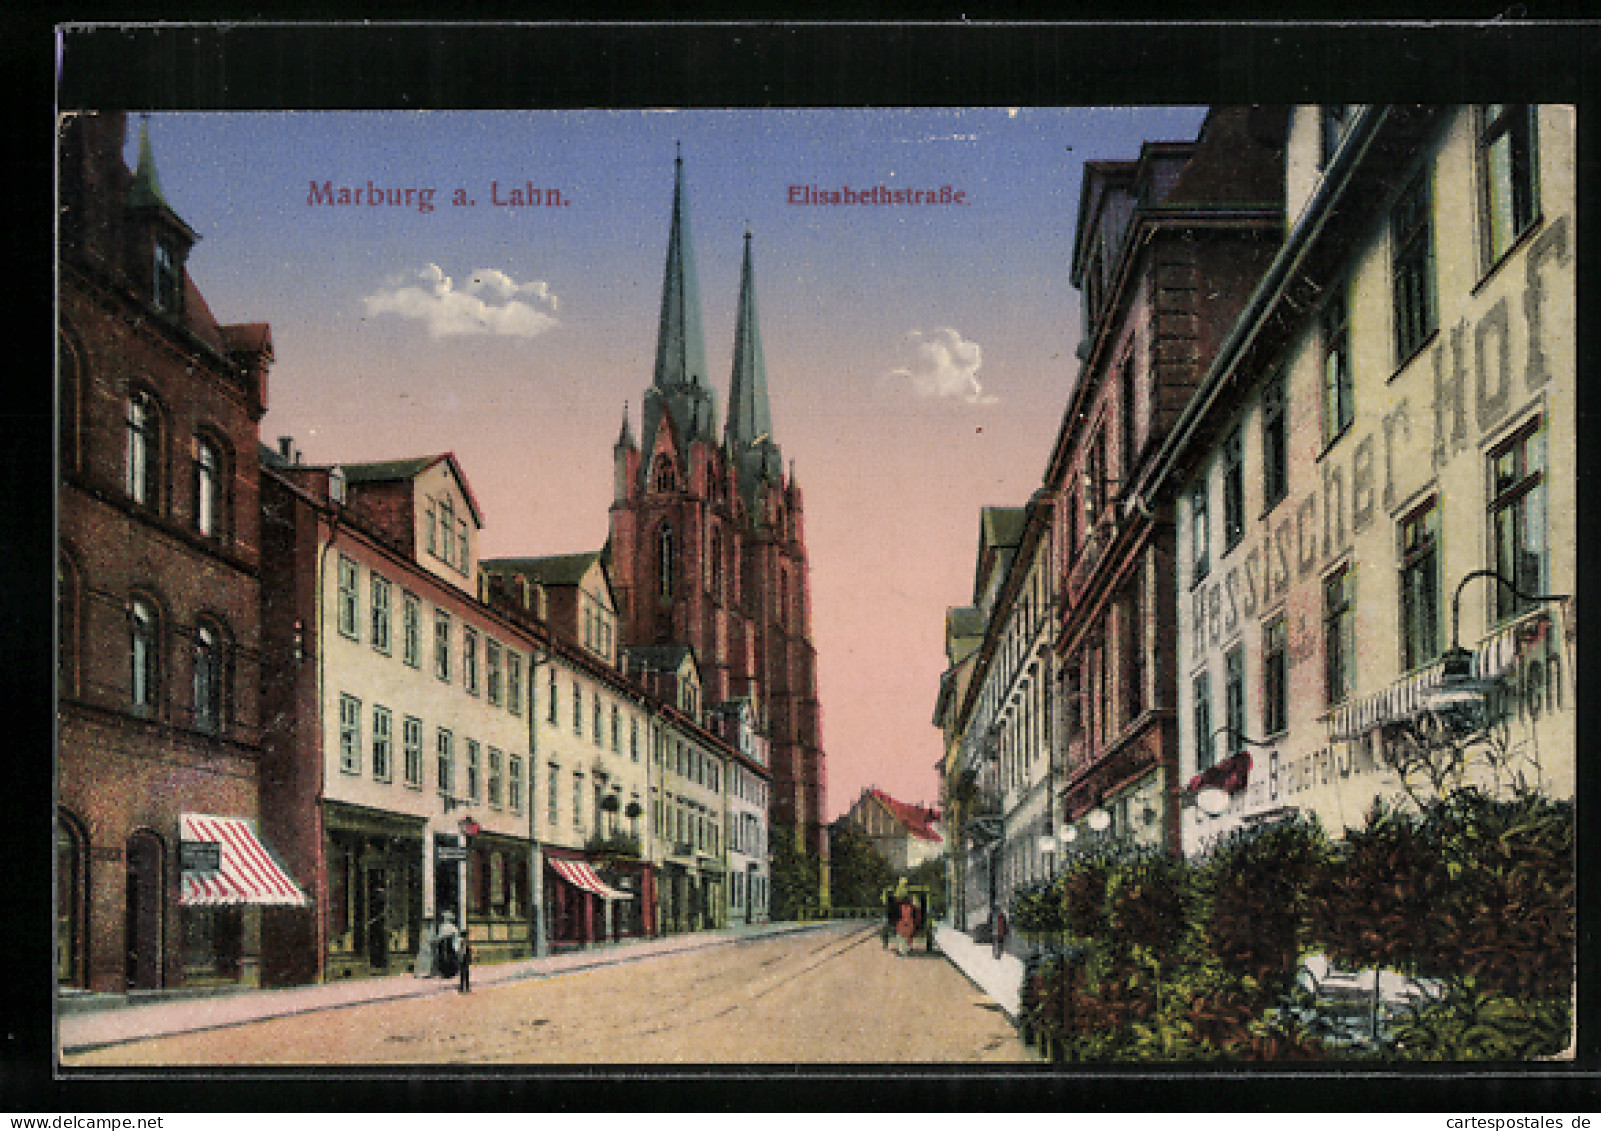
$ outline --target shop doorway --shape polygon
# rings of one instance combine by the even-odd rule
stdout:
[[[366,940],[369,963],[373,968],[386,969],[389,961],[389,928],[388,923],[387,874],[383,866],[365,868],[366,912]]]
[[[58,814],[56,837],[56,944],[58,985],[84,987],[86,983],[83,956],[83,943],[87,936],[84,912],[85,840],[76,824],[63,814]]]
[[[163,912],[165,903],[163,879],[163,846],[158,837],[145,829],[128,838],[126,855],[125,936],[127,950],[126,965],[126,984],[131,989],[158,989],[163,985]]]

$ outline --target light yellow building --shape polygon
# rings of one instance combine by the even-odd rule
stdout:
[[[1574,631],[1570,598],[1576,589],[1575,114],[1566,106],[1298,107],[1292,115],[1286,156],[1287,240],[1138,490],[1148,503],[1175,492],[1178,542],[1178,669],[1184,852],[1197,855],[1228,831],[1297,810],[1316,815],[1333,834],[1360,823],[1375,798],[1427,797],[1468,782],[1505,794],[1520,785],[1571,798],[1575,779]]]

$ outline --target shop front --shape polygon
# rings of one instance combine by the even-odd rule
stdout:
[[[528,957],[535,953],[530,918],[530,845],[524,840],[480,832],[472,837],[466,858],[468,887],[465,923],[475,962],[492,963]]]
[[[327,803],[328,935],[327,980],[410,972],[423,930],[423,896],[424,826],[421,820],[334,803]]]
[[[260,985],[261,914],[309,914],[307,898],[244,819],[183,812],[179,826],[178,955],[183,985]],[[149,980],[140,965],[160,953],[159,935],[159,846],[153,837],[146,838],[153,846],[154,863],[147,863],[141,850],[131,850],[128,891],[129,985],[134,986]]]
[[[636,894],[615,887],[603,880],[583,852],[546,847],[544,851],[544,878],[545,914],[549,929],[549,942],[552,950],[573,949],[619,938],[618,923],[628,923],[632,913],[625,905],[638,901]]]

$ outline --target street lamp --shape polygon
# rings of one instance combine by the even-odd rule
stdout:
[[[1231,792],[1215,785],[1211,785],[1198,790],[1195,798],[1197,806],[1210,817],[1220,816],[1228,810]],[[1207,737],[1206,742],[1210,749],[1219,735],[1232,735],[1236,743],[1261,748],[1272,748],[1276,743],[1250,738],[1231,726],[1226,724],[1217,728]]]
[[[1481,578],[1493,580],[1521,600],[1538,603],[1565,601],[1568,596],[1559,594],[1527,594],[1495,570],[1486,568],[1471,571],[1460,579],[1453,594],[1452,607],[1451,647],[1442,655],[1441,683],[1426,694],[1429,709],[1451,732],[1460,735],[1482,729],[1487,699],[1497,681],[1474,677],[1474,653],[1460,645],[1460,603],[1462,594],[1468,583]]]

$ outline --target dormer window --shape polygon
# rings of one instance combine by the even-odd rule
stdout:
[[[152,302],[156,309],[165,313],[176,314],[180,311],[182,298],[181,271],[172,246],[166,239],[158,238],[155,243],[154,252]]]

